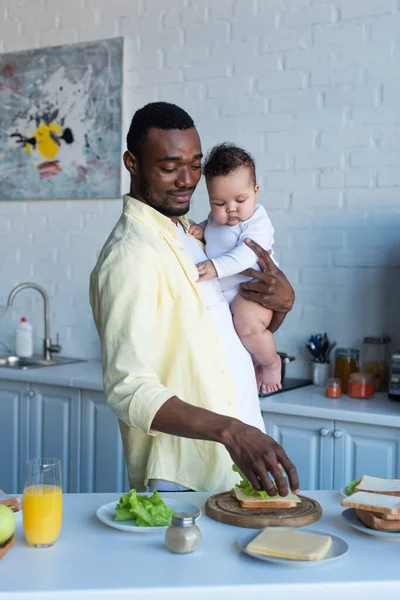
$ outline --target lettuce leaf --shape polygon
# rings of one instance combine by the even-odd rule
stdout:
[[[122,494],[120,501],[116,506],[115,521],[135,520],[137,526],[144,527],[169,526],[172,520],[173,510],[168,508],[157,491],[154,491],[152,496],[137,495],[137,491],[133,489],[127,494]]]
[[[240,475],[242,481],[234,487],[237,487],[243,489],[245,493],[251,496],[257,497],[261,498],[266,499],[270,497],[267,492],[263,490],[259,491],[255,490],[254,489],[250,482],[235,464],[232,466],[232,470]],[[277,489],[276,483],[274,481],[275,489]],[[286,476],[284,472],[282,470],[282,475]]]
[[[355,491],[356,486],[359,484],[360,480],[352,480],[345,488],[345,492],[347,496],[348,496],[352,495]]]

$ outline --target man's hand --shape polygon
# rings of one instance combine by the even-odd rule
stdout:
[[[293,289],[283,272],[276,266],[270,257],[268,252],[252,240],[246,238],[245,243],[256,253],[261,272],[250,268],[240,274],[258,280],[246,282],[240,285],[239,292],[245,299],[257,302],[268,308],[276,313],[283,313],[284,315],[292,309],[294,302],[295,294]]]
[[[282,473],[282,466],[287,475],[291,490],[296,494],[299,488],[299,482],[296,469],[281,446],[270,437],[266,435],[256,428],[247,425],[234,419],[226,434],[226,439],[223,441],[234,462],[249,480],[255,490],[264,490],[271,496],[276,495],[276,490],[269,474],[271,474],[276,484],[279,495],[284,496],[288,494],[288,483]]]
[[[197,239],[201,241],[203,241],[204,237],[204,230],[202,226],[198,224],[194,223],[191,223],[189,229],[188,233],[190,234]]]
[[[212,261],[210,259],[205,261],[201,262],[196,265],[198,271],[199,277],[198,281],[202,282],[211,279],[218,277],[217,272]]]

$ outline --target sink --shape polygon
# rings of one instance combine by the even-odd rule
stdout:
[[[53,366],[58,366],[62,365],[82,362],[86,362],[85,360],[79,359],[63,357],[55,357],[47,360],[39,356],[33,356],[28,358],[24,358],[15,356],[0,356],[0,368],[11,368],[24,370],[38,368]]]

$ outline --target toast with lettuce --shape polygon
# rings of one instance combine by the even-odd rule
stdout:
[[[258,509],[262,508],[274,510],[277,509],[295,508],[301,501],[299,497],[293,493],[289,492],[287,496],[283,497],[278,494],[274,496],[269,496],[267,492],[263,490],[255,490],[249,481],[236,465],[232,465],[232,470],[240,475],[241,480],[230,493],[239,503],[242,508],[251,509]]]

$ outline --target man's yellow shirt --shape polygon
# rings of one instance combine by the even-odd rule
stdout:
[[[196,282],[198,274],[191,258],[182,247],[173,222],[149,206],[127,195],[124,199],[123,212],[102,250],[90,279],[90,300],[97,329],[101,340],[104,387],[108,403],[118,417],[131,486],[143,491],[149,479],[168,480],[197,491],[228,490],[237,482],[237,475],[231,471],[232,461],[224,446],[215,442],[188,439],[153,431],[151,427],[155,414],[168,399],[175,396],[192,405],[236,418],[237,398],[217,326]],[[184,217],[179,220],[187,231],[189,226],[188,219]]]

